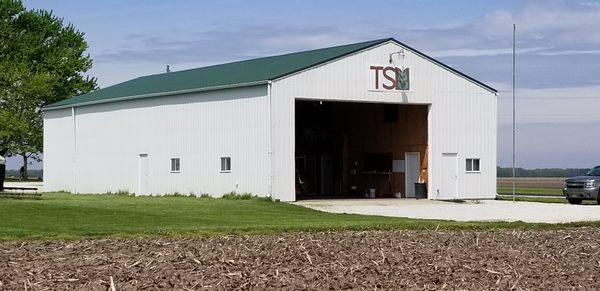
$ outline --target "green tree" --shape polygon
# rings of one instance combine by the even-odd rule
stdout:
[[[9,155],[22,155],[25,169],[30,158],[39,159],[38,154],[43,151],[43,124],[41,108],[46,105],[88,92],[96,88],[96,79],[84,75],[92,66],[92,58],[86,53],[87,45],[83,33],[76,30],[72,24],[64,24],[63,19],[55,16],[51,12],[43,10],[27,10],[21,0],[0,0],[0,152],[5,152]]]

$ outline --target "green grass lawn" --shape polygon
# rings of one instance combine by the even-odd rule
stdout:
[[[562,196],[562,189],[550,188],[515,188],[515,190],[516,194],[527,195],[531,195],[552,196]],[[498,187],[497,190],[498,194],[500,194],[507,195],[512,194],[512,187]]]
[[[45,193],[41,199],[26,199],[0,198],[0,240],[31,239],[67,239],[88,237],[177,236],[219,235],[230,234],[265,234],[281,232],[302,231],[395,229],[459,229],[520,228],[554,228],[580,226],[600,226],[600,223],[581,223],[562,225],[527,224],[521,222],[507,223],[457,222],[325,213],[286,203],[274,202],[263,199],[226,199],[175,197],[136,197],[121,195],[75,195],[64,193]]]

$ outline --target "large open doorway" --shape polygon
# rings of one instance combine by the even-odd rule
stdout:
[[[297,100],[295,114],[296,130],[295,135],[296,195],[297,199],[327,198],[393,197],[415,197],[414,183],[427,183],[427,149],[427,127],[428,105],[411,105],[313,101]]]

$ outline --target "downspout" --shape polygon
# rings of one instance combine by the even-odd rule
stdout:
[[[269,150],[268,154],[269,160],[269,180],[268,191],[269,197],[273,198],[273,190],[274,168],[273,135],[273,131],[272,109],[273,109],[272,104],[272,81],[267,81],[267,93],[269,101],[269,111],[268,115],[269,125]]]
[[[73,177],[73,185],[72,190],[75,195],[77,192],[77,176],[76,172],[77,152],[77,145],[76,124],[76,110],[74,106],[71,108],[73,127],[73,159],[72,163]]]

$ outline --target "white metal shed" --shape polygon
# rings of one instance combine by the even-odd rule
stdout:
[[[426,186],[428,199],[467,199],[494,198],[496,193],[496,90],[449,67],[394,39],[383,39],[366,42],[142,77],[49,105],[44,108],[44,186],[47,191],[65,190],[77,193],[95,193],[126,191],[140,195],[182,193],[221,195],[230,192],[245,192],[287,201],[315,197],[353,197],[372,192],[377,196],[411,197],[415,195],[413,184],[419,182]]]

